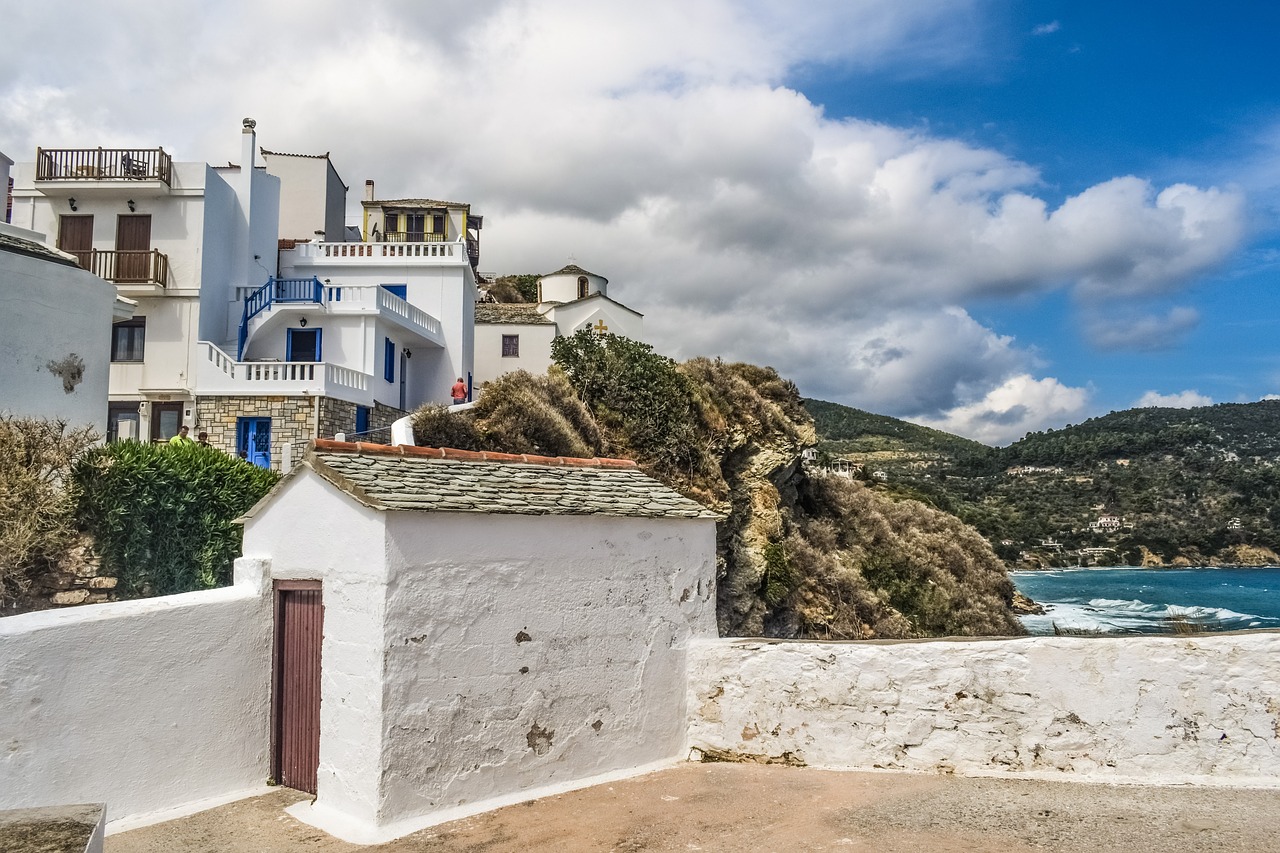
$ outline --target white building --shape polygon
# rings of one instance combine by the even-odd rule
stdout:
[[[129,319],[133,306],[129,300],[119,298],[113,285],[79,267],[74,257],[45,245],[45,235],[0,223],[0,349],[0,414],[66,421],[70,427],[92,426],[100,435],[106,432],[109,365],[108,357],[112,319]],[[8,175],[0,174],[6,185]]]
[[[642,770],[684,756],[687,663],[691,640],[714,636],[715,514],[644,475],[630,461],[562,459],[319,441],[313,453],[244,519],[244,554],[269,560],[277,597],[277,648],[296,649],[277,660],[272,775],[284,784],[316,793],[315,803],[292,808],[295,815],[349,840],[369,843],[401,835],[450,816]]]
[[[105,417],[110,438],[135,431],[143,439],[162,440],[172,436],[181,424],[202,427],[196,410],[197,374],[210,346],[217,347],[234,339],[240,294],[274,270],[279,182],[255,166],[253,121],[245,120],[242,166],[215,167],[199,162],[176,162],[162,149],[38,148],[35,162],[19,165],[14,184],[12,219],[16,225],[54,235],[58,248],[76,257],[82,267],[116,284],[118,293],[139,303],[133,319],[115,324],[111,331],[110,404]]]
[[[13,194],[15,223],[56,235],[57,245],[139,303],[135,318],[115,325],[112,334],[108,434],[166,441],[185,422],[194,432],[208,431],[212,444],[266,466],[285,467],[312,437],[386,429],[394,419],[428,401],[446,402],[454,380],[471,375],[479,219],[464,205],[418,200],[376,202],[367,183],[366,232],[380,242],[344,242],[350,230],[342,225],[346,189],[328,157],[267,152],[259,164],[254,121],[244,120],[240,166],[176,162],[162,149],[38,149],[36,161],[20,167]]]
[[[635,340],[643,340],[643,315],[607,296],[608,279],[571,264],[537,279],[537,304],[483,303],[475,308],[475,382],[477,386],[513,370],[524,370],[537,374],[545,373],[551,362],[551,341],[558,336],[569,336],[582,329],[590,329],[600,334],[615,334]]]

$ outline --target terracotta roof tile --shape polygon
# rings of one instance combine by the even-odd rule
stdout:
[[[385,510],[422,510],[539,515],[601,515],[631,517],[719,518],[716,514],[642,473],[633,461],[621,459],[585,459],[339,442],[321,439],[314,442],[303,463],[363,503]]]

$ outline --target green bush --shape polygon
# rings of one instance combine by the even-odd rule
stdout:
[[[79,491],[77,511],[78,522],[93,535],[104,569],[119,579],[119,591],[126,596],[163,595],[230,584],[233,560],[240,554],[241,528],[232,522],[255,504],[278,479],[279,475],[213,449],[195,445],[155,445],[136,442],[118,442],[88,451],[76,464],[72,474]]]
[[[450,413],[447,406],[436,404],[428,404],[417,410],[413,415],[412,425],[415,443],[420,446],[469,450],[480,449],[474,416],[469,412]]]
[[[99,438],[91,427],[70,429],[66,422],[0,415],[0,601],[13,599],[28,590],[33,576],[56,563],[73,541],[76,533],[73,515],[75,496],[67,481],[74,460]]]
[[[600,431],[592,414],[578,398],[563,375],[556,370],[546,376],[534,376],[524,371],[515,371],[486,384],[474,411],[485,448],[508,452],[573,457],[589,457],[597,455],[601,449]]]

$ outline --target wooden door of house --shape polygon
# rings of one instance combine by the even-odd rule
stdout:
[[[151,243],[151,216],[142,214],[123,215],[118,215],[116,242],[116,266],[114,278],[115,282],[145,282],[149,280],[149,266]]]
[[[323,615],[322,584],[318,581],[276,581],[275,586],[275,642],[273,698],[273,748],[272,775],[281,785],[316,794],[319,758],[321,690],[320,686]]]
[[[182,420],[184,404],[180,402],[159,402],[151,404],[150,421],[150,434],[153,442],[160,442],[168,440],[178,433]]]
[[[60,215],[57,248],[74,255],[82,268],[92,271],[91,259],[93,239],[93,215]]]

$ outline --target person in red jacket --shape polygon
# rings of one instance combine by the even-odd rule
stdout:
[[[454,405],[465,403],[467,399],[468,393],[467,386],[462,377],[459,377],[451,389],[451,393],[452,401]]]

